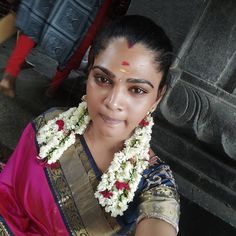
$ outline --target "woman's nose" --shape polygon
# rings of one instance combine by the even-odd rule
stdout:
[[[106,97],[104,101],[106,106],[110,109],[113,110],[119,110],[119,111],[123,110],[123,105],[125,95],[121,88],[117,87],[114,87],[114,88],[110,90]]]

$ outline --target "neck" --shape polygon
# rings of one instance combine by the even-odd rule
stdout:
[[[84,134],[84,136],[86,140],[91,146],[95,147],[95,146],[105,150],[111,154],[114,155],[114,153],[119,151],[122,150],[124,142],[124,140],[123,139],[119,139],[116,137],[109,137],[101,134],[98,130],[94,128],[93,124],[91,123],[86,130]]]
[[[124,141],[123,140],[119,140],[102,135],[90,124],[86,131],[85,130],[84,137],[85,139],[90,151],[97,166],[103,173],[106,172],[110,165],[114,157],[114,154],[119,151],[122,150]]]

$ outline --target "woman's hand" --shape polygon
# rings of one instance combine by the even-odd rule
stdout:
[[[136,228],[136,232],[135,236],[175,236],[177,235],[177,233],[173,226],[170,224],[162,220],[158,219],[145,219],[141,221],[140,221],[137,226]]]

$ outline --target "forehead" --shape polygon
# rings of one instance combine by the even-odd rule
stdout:
[[[140,77],[145,78],[150,77],[154,78],[159,77],[161,73],[158,71],[156,63],[154,61],[154,53],[144,45],[140,43],[135,44],[131,45],[125,38],[119,38],[115,39],[108,43],[107,47],[98,54],[94,61],[94,65],[99,65],[104,67],[114,72],[119,71],[123,68],[132,76]]]
[[[111,58],[115,59],[123,59],[124,61],[124,58],[132,60],[134,56],[140,63],[142,60],[142,64],[153,64],[154,67],[154,57],[152,51],[148,49],[144,45],[139,43],[135,44],[132,44],[129,42],[124,38],[115,38],[117,39],[112,39],[107,45],[105,49],[100,52],[95,59],[96,60],[103,60],[106,58],[110,60]],[[143,62],[147,61],[146,62],[146,63]]]
[[[159,71],[154,59],[154,53],[144,45],[140,43],[135,44],[131,45],[125,38],[118,38],[110,41],[104,50],[101,51],[97,56],[94,61],[94,66],[101,66],[109,70],[118,77],[135,78],[139,78],[148,80],[153,83],[154,87],[158,88],[159,85],[162,78],[162,72]]]

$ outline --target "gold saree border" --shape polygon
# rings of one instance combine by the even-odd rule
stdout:
[[[54,197],[63,220],[68,230],[71,235],[96,236],[111,236],[120,229],[120,227],[115,218],[113,218],[102,209],[94,196],[94,190],[98,183],[95,173],[92,168],[86,153],[85,152],[81,143],[77,142],[76,146],[71,146],[63,155],[60,160],[60,164],[58,168],[51,168],[49,167],[45,168],[45,172],[53,193]]]
[[[45,172],[55,200],[63,220],[68,230],[71,235],[89,236],[93,235],[100,236],[111,236],[121,228],[116,219],[112,217],[101,208],[94,196],[94,192],[99,182],[90,162],[89,157],[79,139],[78,139],[76,143],[67,150],[60,159],[60,166],[57,168],[45,168]],[[66,175],[75,176],[79,175],[76,167],[78,163],[79,160],[79,165],[83,171],[84,175],[83,181],[80,177],[75,181],[76,185],[84,184],[85,178],[87,182],[86,187],[90,187],[90,197],[97,206],[96,215],[99,211],[99,215],[94,218],[95,214],[91,214],[86,216],[81,217],[80,207],[83,203],[78,202],[78,191],[75,197],[72,192],[71,185],[67,180],[68,176]],[[46,124],[47,121],[53,118],[68,108],[60,108],[58,109],[52,109],[36,118],[33,123],[36,133],[39,128]],[[102,230],[102,225],[97,225],[94,229],[86,230],[90,227],[92,219],[96,223],[98,219],[102,219],[105,226]],[[69,164],[63,164],[64,160],[69,161]],[[87,201],[89,199],[84,197],[83,202]],[[71,167],[66,169],[67,165]],[[102,232],[105,228],[106,232]],[[72,162],[73,159],[76,162]],[[77,202],[74,200],[77,199]]]
[[[9,236],[13,235],[9,229],[3,218],[0,216],[0,236]]]
[[[70,186],[71,191],[76,205],[79,210],[80,214],[87,231],[89,235],[94,236],[109,236],[113,234],[117,228],[114,224],[112,226],[110,221],[108,220],[103,209],[102,209],[94,195],[94,188],[98,182],[96,178],[95,174],[89,167],[92,165],[86,161],[85,162],[86,158],[89,161],[83,149],[82,145],[79,141],[76,146],[73,146],[66,151],[66,155],[63,155],[60,161],[64,174]],[[84,163],[81,163],[83,159]]]
[[[74,201],[72,194],[66,179],[61,168],[62,167],[60,167],[55,169],[49,168],[45,169],[55,200],[57,204],[63,220],[67,228],[69,233],[74,236],[78,235],[89,236],[89,234],[87,233]]]
[[[65,108],[61,108],[59,109],[51,109],[48,111],[40,115],[33,120],[33,124],[35,128],[36,132],[44,125],[46,124],[46,122],[50,120],[55,118],[55,117],[67,109]]]
[[[78,155],[87,173],[89,180],[94,192],[95,192],[99,183],[99,181],[96,176],[94,169],[93,169],[89,159],[88,155],[84,149],[84,148],[81,142],[77,142],[76,147]],[[112,217],[111,216],[111,215],[103,210],[104,215],[109,224],[114,231],[114,232],[118,232],[121,228],[121,227],[117,221],[116,218]]]
[[[53,195],[56,203],[60,212],[62,219],[65,224],[69,234],[74,236],[78,235],[89,236],[87,233],[76,207],[69,187],[60,165],[59,164],[58,168],[45,167],[45,173]],[[62,112],[68,108],[61,108],[59,109],[51,109],[34,119],[33,123],[36,133],[44,125],[45,125],[48,120],[53,119]],[[36,145],[37,147],[37,142],[35,139]]]

